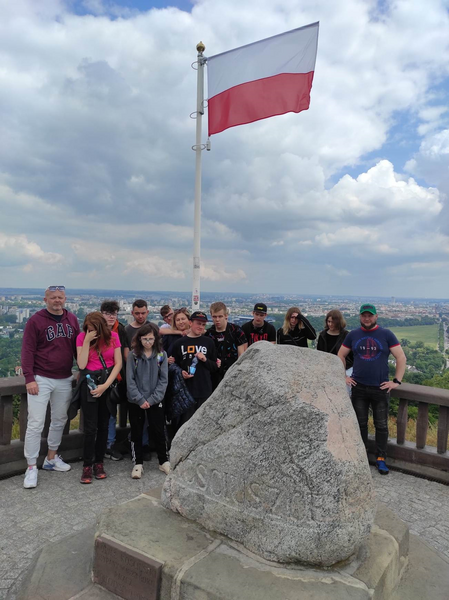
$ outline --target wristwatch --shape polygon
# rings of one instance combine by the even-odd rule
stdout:
[[[395,379],[394,377],[393,382],[399,385],[401,385],[402,382],[397,379],[396,377]]]

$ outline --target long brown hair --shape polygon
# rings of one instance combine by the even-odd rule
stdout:
[[[288,335],[289,331],[291,330],[290,319],[291,315],[295,313],[298,313],[298,315],[301,315],[301,310],[297,307],[292,307],[288,309],[284,319],[283,327],[282,327],[284,335]],[[304,328],[304,325],[298,320],[297,324],[300,329]]]
[[[324,329],[327,330],[329,329],[327,322],[329,318],[332,318],[334,324],[338,325],[340,331],[344,330],[346,326],[346,322],[343,315],[340,310],[334,309],[329,311],[326,315],[325,320],[325,325]]]
[[[162,352],[162,343],[161,338],[158,327],[151,323],[147,323],[140,327],[134,336],[132,342],[132,350],[136,356],[141,356],[144,350],[141,338],[151,333],[154,333],[155,340],[152,348],[153,354]]]
[[[104,317],[100,312],[92,312],[87,314],[83,323],[83,330],[86,334],[88,330],[88,326],[91,326],[97,333],[97,338],[90,342],[90,348],[99,351],[104,347],[109,347],[111,344],[111,333]]]

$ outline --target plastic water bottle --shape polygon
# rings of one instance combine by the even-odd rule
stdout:
[[[196,367],[198,363],[198,359],[196,356],[194,357],[189,369],[189,373],[190,375],[194,375],[196,371]]]
[[[98,387],[97,385],[91,377],[89,373],[87,376],[86,374],[86,379],[87,385],[90,390],[94,390]]]

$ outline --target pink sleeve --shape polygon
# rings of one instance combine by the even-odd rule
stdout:
[[[77,336],[76,341],[76,345],[77,347],[81,347],[83,345],[85,337],[85,332],[82,332]]]
[[[113,344],[114,348],[120,348],[121,346],[120,340],[118,335],[116,332],[112,332],[111,335],[113,337],[111,337]]]

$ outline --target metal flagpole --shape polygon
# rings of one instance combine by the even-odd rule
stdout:
[[[197,99],[196,122],[196,143],[192,148],[196,154],[195,185],[194,220],[194,237],[193,260],[192,302],[192,311],[196,311],[200,309],[200,246],[201,224],[201,152],[206,148],[206,144],[201,144],[202,126],[202,117],[204,113],[204,66],[207,59],[202,55],[206,47],[201,41],[196,47],[198,53],[197,68]]]

